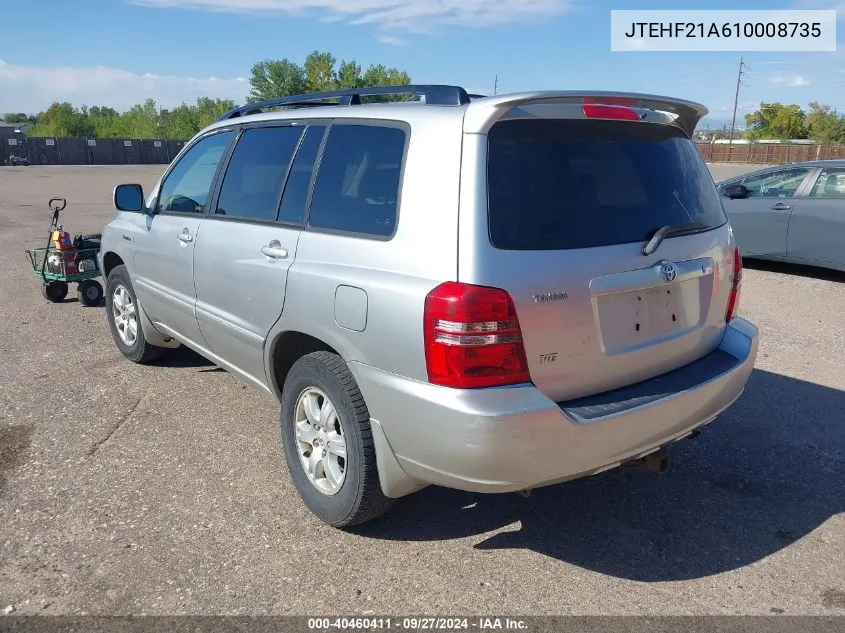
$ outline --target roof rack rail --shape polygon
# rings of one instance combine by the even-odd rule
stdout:
[[[442,85],[402,85],[400,86],[383,86],[367,87],[294,95],[243,105],[228,112],[221,117],[220,121],[263,112],[271,108],[284,106],[295,107],[346,105],[361,105],[361,96],[371,96],[409,93],[424,97],[426,105],[435,105],[456,106],[469,103],[471,98],[480,98],[482,95],[469,95],[464,88],[458,86]],[[323,100],[335,98],[340,100],[336,102],[327,102]]]

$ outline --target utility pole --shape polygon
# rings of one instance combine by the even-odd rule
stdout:
[[[494,97],[497,93],[498,78],[497,74],[496,74],[494,82]]]
[[[738,72],[734,105],[733,110],[733,114],[728,147],[728,160],[730,160],[736,120],[736,116],[738,105],[739,92],[743,73],[744,63],[743,59],[741,56]]]

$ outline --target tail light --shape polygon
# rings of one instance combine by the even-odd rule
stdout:
[[[609,119],[618,120],[641,120],[640,114],[635,110],[628,107],[616,105],[592,104],[586,104],[582,106],[585,118]]]
[[[456,388],[479,388],[524,383],[530,380],[522,335],[514,304],[508,293],[499,289],[447,281],[433,289],[426,297],[424,308],[424,335],[426,362],[429,381],[434,384]]]
[[[725,322],[728,323],[737,315],[741,292],[742,272],[742,258],[738,247],[735,247],[733,260],[732,283],[726,313]]]

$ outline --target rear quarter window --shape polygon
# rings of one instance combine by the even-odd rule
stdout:
[[[308,227],[387,239],[394,234],[397,219],[402,171],[407,135],[405,130],[395,126],[368,124],[337,123],[330,127],[315,182],[308,222]]]
[[[491,242],[496,248],[510,250],[562,250],[605,246],[645,241],[658,228],[668,224],[704,223],[708,228],[716,228],[727,221],[710,173],[695,146],[680,129],[667,125],[624,121],[538,120],[500,121],[488,133],[488,217]]]

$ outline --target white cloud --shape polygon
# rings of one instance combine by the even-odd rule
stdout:
[[[563,14],[572,9],[574,0],[125,0],[136,5],[167,8],[183,8],[242,13],[276,13],[303,17],[310,16],[331,21],[344,21],[354,25],[373,24],[384,30],[402,30],[414,33],[430,33],[439,26],[450,25],[481,27],[527,20],[537,20]]]
[[[161,107],[172,107],[183,102],[194,103],[198,97],[229,98],[242,103],[249,90],[248,80],[242,77],[230,78],[200,78],[146,73],[140,74],[131,71],[103,66],[89,67],[32,67],[8,64],[0,60],[0,112],[21,112],[33,113],[44,110],[54,101],[69,101],[75,105],[95,105],[110,106],[122,111],[149,98],[154,99]]]
[[[384,34],[380,34],[377,39],[380,43],[389,45],[400,46],[404,46],[408,44],[407,40],[395,36]]]
[[[810,81],[806,78],[800,75],[778,75],[770,78],[770,85],[778,87],[800,87],[809,85]]]
[[[747,112],[756,110],[759,106],[759,102],[747,101],[749,102],[739,102],[737,106],[737,112]],[[732,104],[721,106],[715,109],[713,113],[728,114],[732,113],[734,105]]]

